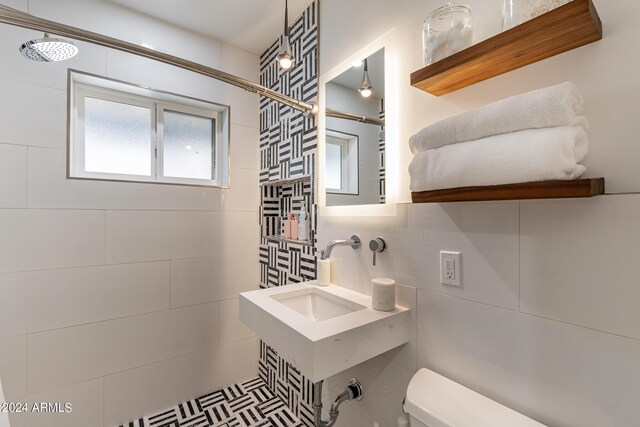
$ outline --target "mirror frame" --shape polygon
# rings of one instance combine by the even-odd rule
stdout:
[[[319,84],[318,143],[318,151],[317,190],[319,209],[319,216],[395,216],[398,178],[397,161],[398,127],[397,129],[398,93],[396,86],[395,29],[392,29],[345,59],[320,77]],[[326,93],[325,88],[326,84],[350,68],[353,61],[366,58],[380,50],[384,48],[385,84],[385,172],[386,203],[382,204],[377,204],[342,206],[326,206],[326,191],[324,182],[326,155],[325,147],[326,141],[326,116],[325,112],[326,104],[325,99]]]

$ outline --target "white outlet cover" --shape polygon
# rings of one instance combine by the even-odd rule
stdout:
[[[440,278],[441,284],[451,286],[462,286],[462,281],[461,252],[440,251]]]

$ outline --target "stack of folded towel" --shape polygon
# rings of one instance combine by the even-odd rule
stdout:
[[[567,180],[579,178],[587,169],[579,164],[586,156],[588,149],[586,129],[588,125],[583,113],[583,102],[578,90],[572,83],[566,82],[559,85],[537,90],[502,100],[478,109],[446,119],[425,128],[410,138],[410,147],[414,157],[409,167],[411,182],[410,189],[415,192],[459,187],[495,185],[550,180]]]

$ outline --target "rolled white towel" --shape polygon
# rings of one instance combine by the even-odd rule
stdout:
[[[583,115],[583,100],[576,86],[569,81],[561,84],[533,91],[501,100],[477,109],[460,114],[440,121],[423,129],[411,137],[409,142],[412,153],[440,147],[451,144],[475,140],[491,136],[524,130],[563,126],[588,125]]]
[[[440,148],[420,152],[416,154],[409,167],[410,179],[410,189],[414,192],[473,186],[484,186],[550,180],[569,180],[579,178],[586,170],[585,166],[577,164],[584,159],[588,150],[587,132],[580,126],[528,130],[484,138],[479,140],[444,146]]]

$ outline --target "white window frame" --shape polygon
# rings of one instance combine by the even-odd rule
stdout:
[[[229,123],[230,107],[206,101],[133,85],[123,82],[69,70],[69,127],[67,178],[72,179],[82,179],[198,186],[221,188],[229,188],[229,165],[230,161],[229,132]],[[85,137],[84,133],[85,101],[87,97],[147,108],[150,110],[151,137],[149,158],[151,165],[150,176],[85,171]],[[181,178],[164,176],[164,155],[163,122],[165,111],[179,113],[212,119],[214,123],[213,147],[214,151],[214,160],[212,164],[212,179]]]
[[[214,120],[214,132],[213,136],[214,152],[214,160],[212,164],[212,174],[215,178],[208,181],[210,186],[218,186],[217,178],[219,169],[220,157],[218,147],[218,142],[221,137],[218,127],[219,120],[221,120],[220,114],[214,111],[200,109],[176,104],[162,103],[158,103],[156,108],[157,150],[156,156],[157,172],[157,176],[156,180],[159,182],[185,184],[201,184],[206,180],[191,178],[167,177],[164,173],[164,115],[165,111],[184,114],[212,119]]]
[[[326,192],[330,194],[359,195],[359,136],[335,130],[326,129],[326,144],[339,145],[341,148],[341,188],[337,189],[331,188],[326,188]],[[337,140],[337,142],[330,142],[329,139]]]

